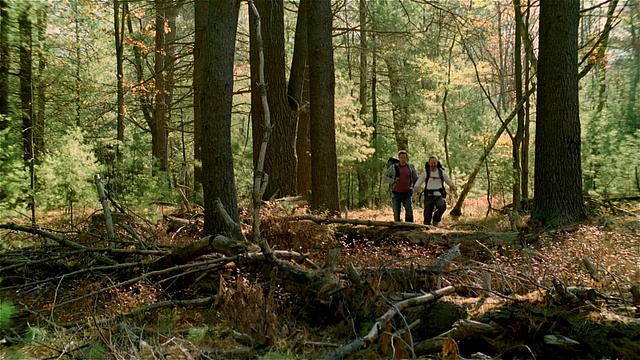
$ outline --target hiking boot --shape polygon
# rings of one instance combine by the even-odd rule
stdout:
[[[438,222],[433,222],[433,226],[436,227],[440,227],[440,223]]]

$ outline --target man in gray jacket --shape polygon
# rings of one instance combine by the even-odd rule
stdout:
[[[405,209],[405,222],[413,222],[412,198],[413,186],[418,177],[417,171],[413,165],[408,163],[408,155],[406,150],[402,150],[398,152],[398,163],[392,164],[388,168],[385,174],[385,181],[390,184],[392,196],[392,205],[394,216],[394,221],[398,222],[402,220],[400,216],[402,207]]]

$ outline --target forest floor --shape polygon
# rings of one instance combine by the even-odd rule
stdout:
[[[640,359],[640,304],[634,294],[640,284],[640,204],[626,203],[591,208],[591,219],[557,229],[529,228],[525,216],[516,232],[506,214],[497,211],[485,217],[486,207],[469,201],[462,218],[444,217],[441,227],[410,228],[381,224],[392,220],[390,209],[351,211],[347,218],[380,221],[374,225],[320,223],[294,217],[303,211],[284,205],[267,205],[261,218],[264,237],[279,258],[280,267],[252,257],[206,251],[188,262],[159,267],[157,259],[175,259],[176,249],[186,249],[201,238],[202,216],[193,214],[177,227],[173,216],[154,222],[129,214],[116,221],[117,250],[106,246],[104,218],[100,212],[77,217],[72,228],[68,214],[52,214],[35,230],[7,224],[0,228],[0,359],[221,359],[402,358],[567,359]],[[163,215],[187,217],[165,207]],[[338,250],[335,262],[327,261],[332,248]],[[249,216],[242,223],[243,232],[251,229]],[[422,222],[421,209],[415,209],[416,222]]]

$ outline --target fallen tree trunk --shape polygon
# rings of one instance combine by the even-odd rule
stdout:
[[[445,332],[437,336],[420,342],[415,345],[414,350],[417,355],[423,354],[440,352],[445,342],[450,339],[458,341],[466,337],[474,337],[482,335],[495,334],[503,332],[505,330],[496,326],[472,320],[462,319],[456,322],[451,330]]]

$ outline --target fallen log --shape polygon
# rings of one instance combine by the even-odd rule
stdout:
[[[340,359],[347,356],[357,350],[368,347],[379,335],[381,330],[385,328],[385,324],[389,322],[395,315],[410,307],[422,305],[433,301],[444,296],[452,293],[455,291],[455,287],[449,286],[434,292],[417,297],[401,301],[393,305],[387,312],[377,319],[368,334],[361,338],[358,338],[351,342],[342,346],[332,354],[327,355],[324,359]]]
[[[466,337],[474,337],[482,335],[486,335],[499,334],[505,330],[497,326],[473,320],[462,319],[457,321],[453,326],[452,329],[432,338],[421,341],[415,345],[414,350],[417,355],[432,353],[436,353],[440,351],[445,343],[450,339],[458,341]]]
[[[77,250],[87,250],[87,247],[70,240],[67,237],[58,235],[41,229],[37,227],[30,227],[18,225],[14,223],[8,223],[6,224],[0,224],[0,229],[6,229],[25,232],[44,237],[55,241],[59,244]],[[100,254],[94,253],[90,253],[97,260],[105,264],[109,265],[113,265],[117,263],[117,262],[104,256]]]

